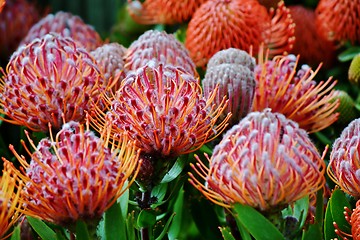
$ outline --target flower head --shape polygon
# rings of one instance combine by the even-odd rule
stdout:
[[[278,112],[283,114],[288,118],[293,120],[299,123],[300,127],[310,132],[316,132],[329,126],[337,120],[338,114],[336,110],[339,104],[338,101],[331,102],[334,96],[333,86],[337,83],[330,78],[325,82],[315,83],[314,78],[319,70],[320,66],[314,71],[308,65],[302,65],[300,70],[297,69],[299,58],[293,55],[281,56],[276,56],[271,60],[263,59],[263,54],[261,50],[255,72],[256,88],[253,106],[253,111],[260,111],[266,108],[271,108],[273,112]]]
[[[339,138],[335,139],[330,157],[330,162],[327,169],[329,177],[337,184],[338,184],[343,191],[355,197],[356,198],[360,198],[360,162],[358,145],[360,144],[360,119],[355,119],[343,130]]]
[[[194,169],[206,182],[202,183],[191,174],[191,183],[209,199],[220,206],[230,207],[236,203],[246,204],[264,211],[281,208],[307,195],[313,194],[325,184],[325,163],[304,129],[299,128],[298,124],[279,113],[273,113],[268,109],[261,112],[254,112],[250,113],[226,133],[220,143],[215,147],[207,168],[199,158],[196,166],[192,165]]]
[[[99,220],[101,216],[127,188],[123,189],[126,182],[129,178],[129,187],[136,175],[139,168],[138,161],[138,153],[133,142],[129,141],[126,133],[119,138],[119,144],[109,141],[109,126],[105,127],[99,138],[89,128],[88,122],[86,126],[73,121],[65,124],[54,139],[50,130],[50,138],[43,138],[36,147],[26,132],[28,139],[35,151],[33,153],[22,143],[31,157],[30,163],[27,162],[24,156],[19,156],[11,145],[10,148],[23,167],[23,171],[19,172],[19,176],[26,184],[20,194],[26,207],[25,214],[64,226],[69,227],[78,220],[83,220],[87,222],[94,220]]]
[[[128,0],[128,10],[133,19],[137,22],[141,24],[168,24],[181,23],[187,21],[201,4],[207,0],[184,0],[180,1],[176,0],[146,0],[141,3],[140,1],[136,0]]]
[[[123,59],[126,53],[127,49],[123,46],[118,43],[109,43],[101,46],[90,52],[96,61],[98,65],[103,71],[105,80],[107,84],[105,85],[113,85],[113,90],[116,91],[119,86],[121,81],[125,78],[124,67],[125,63]]]
[[[0,14],[3,9],[6,3],[6,1],[4,0],[0,0]]]
[[[197,77],[196,67],[194,63],[189,55],[188,51],[183,44],[176,39],[173,35],[165,32],[161,32],[156,30],[149,30],[144,33],[135,41],[129,46],[127,53],[125,57],[125,71],[135,70],[144,66],[150,63],[154,68],[160,64],[167,65],[169,64],[178,67],[183,68],[184,71]]]
[[[0,50],[1,60],[5,60],[3,64],[6,64],[8,60],[10,55],[15,51],[18,46],[20,42],[26,35],[30,28],[38,21],[40,17],[38,12],[34,4],[26,0],[7,0],[3,10],[0,15]],[[1,9],[1,2],[0,7]]]
[[[335,52],[336,48],[335,44],[322,36],[319,31],[315,23],[315,11],[311,9],[306,8],[301,5],[295,5],[289,7],[291,16],[292,16],[293,20],[296,25],[295,30],[295,39],[294,48],[290,51],[295,54],[300,54],[302,62],[309,64],[311,66],[316,66],[323,62],[323,67],[330,67],[334,62],[336,58]]]
[[[250,0],[209,0],[197,9],[189,23],[186,34],[185,46],[189,49],[190,55],[197,66],[205,66],[209,59],[218,51],[232,47],[248,51],[252,45],[255,54],[260,46],[263,42],[276,53],[286,51],[292,48],[292,44],[294,36],[294,28],[288,10],[282,1],[277,11],[268,12],[264,6],[260,5],[258,1]]]
[[[66,122],[71,120],[78,121],[82,121],[85,116],[85,111],[88,111],[91,107],[92,102],[97,102],[99,95],[99,89],[104,83],[104,79],[95,61],[86,50],[77,46],[75,42],[71,39],[52,34],[47,34],[41,38],[36,39],[29,44],[21,47],[13,54],[6,69],[6,73],[0,84],[0,104],[1,108],[0,113],[7,115],[11,120],[5,119],[14,124],[23,125],[35,131],[48,131],[48,122],[50,122],[54,128],[59,129],[62,123],[62,115],[64,115]]]
[[[204,79],[202,80],[202,84],[204,91],[204,96],[209,97],[214,89],[218,86],[218,91],[214,101],[215,104],[220,104],[223,100],[224,95],[229,99],[227,107],[219,119],[222,120],[229,113],[233,113],[229,122],[230,126],[239,122],[240,119],[247,115],[247,114],[251,109],[255,91],[254,68],[256,60],[244,51],[238,49],[230,48],[231,49],[222,50],[215,54],[209,61]]]
[[[89,51],[91,51],[102,45],[102,41],[100,35],[96,32],[92,26],[85,24],[81,18],[70,13],[61,11],[55,14],[49,14],[33,26],[31,28],[24,39],[22,40],[21,44],[28,44],[37,38],[40,38],[45,35],[53,32],[58,34],[64,37],[71,37],[79,45],[85,48]]]
[[[109,100],[108,113],[97,113],[96,116],[100,116],[98,120],[99,129],[106,122],[111,122],[114,126],[112,134],[115,136],[119,133],[127,131],[132,139],[137,140],[137,145],[143,152],[150,155],[154,154],[159,157],[172,157],[194,151],[202,146],[205,142],[210,141],[213,137],[218,135],[225,126],[226,119],[216,127],[213,127],[225,106],[225,101],[215,108],[213,101],[216,94],[216,89],[209,98],[204,98],[198,80],[192,76],[172,66],[159,66],[154,68],[147,66],[139,69],[135,72],[129,74],[123,82],[123,84],[114,97],[114,99]]]
[[[21,206],[22,202],[19,197],[21,191],[17,191],[16,192],[16,187],[20,190],[22,189],[23,184],[18,178],[14,171],[10,168],[8,163],[5,162],[2,176],[0,178],[0,239],[6,238],[6,235],[11,227],[17,222],[21,215],[20,211],[22,207]]]
[[[360,41],[360,18],[359,20],[360,12],[360,4],[359,0],[320,0],[316,8],[316,21],[317,27],[326,39],[337,42],[342,43],[349,40],[353,43]]]

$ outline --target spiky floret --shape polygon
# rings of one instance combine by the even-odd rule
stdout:
[[[6,239],[10,235],[9,230],[19,219],[21,215],[22,206],[22,202],[20,198],[20,192],[23,187],[23,182],[19,180],[18,176],[15,173],[11,168],[8,163],[4,162],[4,167],[2,171],[2,175],[0,178],[0,239]]]
[[[114,126],[112,134],[114,136],[125,131],[129,132],[129,137],[137,141],[137,145],[144,153],[157,156],[159,158],[170,158],[194,151],[199,148],[205,143],[213,139],[220,134],[226,126],[227,118],[215,127],[217,120],[226,106],[225,98],[220,105],[215,107],[213,101],[216,95],[217,89],[206,99],[202,94],[201,87],[197,78],[184,72],[180,69],[172,66],[164,66],[161,64],[157,67],[146,66],[129,74],[123,82],[123,84],[112,99],[107,99],[107,113],[98,109],[97,114],[93,114],[98,118],[94,122],[95,128],[102,129],[107,122],[111,122]]]
[[[29,164],[25,157],[18,154],[12,145],[10,149],[23,167],[22,171],[17,171],[19,176],[26,184],[20,195],[25,205],[24,214],[71,228],[78,219],[89,223],[100,219],[102,215],[131,184],[135,178],[139,169],[138,152],[134,142],[130,141],[126,133],[120,136],[116,143],[109,139],[110,125],[105,127],[99,138],[90,130],[88,121],[85,125],[72,121],[64,124],[54,138],[50,129],[50,138],[43,138],[36,147],[26,131],[25,132],[34,152],[22,141],[23,146],[31,157]]]
[[[317,27],[324,37],[331,41],[335,41],[341,44],[348,40],[353,43],[360,41],[360,0],[320,0],[316,8],[316,21]]]
[[[209,162],[209,167],[198,158],[196,165],[190,165],[201,179],[199,179],[190,173],[190,182],[210,200],[216,204],[229,208],[236,203],[246,204],[262,211],[272,211],[281,209],[285,206],[307,195],[311,195],[324,186],[325,182],[325,164],[323,160],[325,154],[321,157],[304,129],[299,128],[298,124],[279,113],[272,113],[268,108],[262,112],[251,112],[237,124],[232,127],[224,136],[221,142],[215,147],[211,159],[206,155]]]
[[[141,24],[168,24],[181,23],[186,21],[190,19],[195,10],[203,3],[207,0],[184,0],[180,1],[176,0],[146,0],[141,3],[140,1],[136,0],[128,0],[128,9],[129,13],[133,19],[137,22]]]
[[[334,97],[334,87],[336,83],[330,77],[327,81],[315,82],[314,78],[320,69],[321,65],[314,71],[308,65],[303,65],[299,70],[297,69],[299,58],[293,55],[281,56],[277,56],[270,60],[267,52],[265,56],[261,49],[259,56],[257,65],[255,69],[256,91],[252,111],[260,111],[266,108],[271,108],[273,112],[278,112],[283,114],[288,118],[293,120],[299,123],[300,127],[310,132],[316,132],[329,126],[337,120],[338,116],[337,109],[340,101],[331,101]]]
[[[19,47],[17,51],[13,54],[7,67],[6,72],[0,83],[0,112],[11,119],[4,119],[14,124],[25,126],[34,131],[48,131],[48,123],[50,122],[54,128],[59,129],[62,123],[62,113],[66,122],[71,120],[80,121],[84,119],[86,111],[90,111],[92,104],[96,103],[100,94],[100,90],[104,87],[104,78],[95,61],[85,49],[78,47],[74,41],[70,38],[66,38],[56,34],[48,34],[40,38],[36,39],[26,46]]]

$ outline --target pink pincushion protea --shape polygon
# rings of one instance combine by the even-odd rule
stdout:
[[[125,190],[124,185],[128,178],[130,186],[139,169],[138,154],[133,142],[129,141],[126,135],[121,136],[117,144],[109,142],[108,135],[109,128],[105,128],[100,137],[96,136],[94,132],[89,130],[89,125],[85,126],[76,122],[65,123],[54,139],[50,131],[50,138],[43,138],[36,147],[26,132],[31,145],[35,149],[33,153],[23,144],[26,150],[31,156],[31,162],[27,162],[24,156],[19,156],[11,145],[10,148],[25,170],[17,173],[26,184],[21,194],[26,207],[25,214],[68,227],[72,226],[78,219],[89,223],[100,219],[102,215],[117,199]]]
[[[149,155],[154,155],[158,158],[170,158],[194,151],[202,146],[205,142],[209,141],[219,134],[220,134],[226,125],[227,118],[217,126],[214,126],[225,106],[225,100],[215,108],[213,102],[217,89],[207,99],[202,95],[202,91],[197,79],[179,69],[172,66],[163,67],[161,64],[157,67],[146,66],[128,75],[114,97],[114,99],[108,99],[108,113],[100,112],[94,115],[98,118],[96,124],[98,129],[102,129],[106,122],[111,122],[114,126],[113,136],[125,131],[129,132],[129,137],[136,141],[137,146],[145,153]]]
[[[160,64],[167,65],[172,65],[176,67],[181,67],[186,72],[195,76],[197,76],[196,67],[191,58],[187,50],[184,45],[180,42],[171,34],[165,32],[161,32],[156,30],[148,30],[129,46],[127,53],[125,57],[125,71],[135,70],[144,66],[150,63],[154,67]]]
[[[298,124],[288,119],[283,114],[273,113],[268,109],[261,112],[254,112],[250,113],[226,133],[220,143],[215,147],[207,168],[198,157],[198,164],[192,166],[197,173],[206,182],[202,183],[190,173],[191,183],[209,199],[220,206],[230,207],[236,203],[246,204],[262,211],[271,211],[275,208],[279,209],[303,197],[314,193],[325,185],[325,163],[307,134],[303,129],[299,128]]]
[[[66,122],[71,120],[78,121],[82,121],[85,115],[85,112],[90,110],[93,103],[97,102],[104,83],[104,79],[95,61],[85,49],[78,47],[72,39],[53,34],[49,34],[39,39],[36,39],[29,44],[21,47],[13,54],[7,67],[5,75],[1,81],[0,88],[0,113],[4,114],[10,118],[6,120],[14,124],[23,125],[35,131],[48,131],[48,123],[50,122],[55,129],[59,129],[63,122],[63,118]]]
[[[255,69],[256,90],[252,111],[261,111],[266,108],[271,108],[273,112],[278,112],[283,114],[288,118],[298,123],[300,127],[310,132],[314,132],[319,131],[329,126],[337,120],[338,116],[337,109],[339,104],[338,100],[333,101],[334,95],[334,86],[337,83],[330,78],[325,82],[322,81],[317,83],[314,79],[321,66],[314,71],[307,65],[303,65],[300,69],[297,69],[299,58],[293,55],[281,56],[277,56],[273,59],[269,60],[267,55],[264,60],[263,52],[260,51],[258,63]]]
[[[36,38],[40,38],[45,35],[53,32],[58,34],[64,37],[70,37],[80,45],[90,51],[95,49],[103,44],[100,35],[96,32],[92,26],[85,24],[81,18],[68,12],[63,12],[61,11],[55,14],[50,14],[43,18],[30,29],[26,36],[22,41],[21,44],[28,44]]]
[[[343,130],[339,138],[335,139],[330,157],[330,162],[327,170],[330,177],[335,183],[339,185],[342,190],[356,198],[360,198],[360,164],[359,151],[358,147],[360,143],[360,119],[355,119]]]

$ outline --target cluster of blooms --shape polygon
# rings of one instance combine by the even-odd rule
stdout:
[[[330,66],[336,44],[345,40],[358,41],[359,26],[355,24],[343,30],[341,26],[351,23],[351,16],[360,14],[359,7],[347,1],[340,3],[328,0],[321,0],[315,13],[298,7],[287,8],[282,0],[274,8],[268,9],[255,0],[193,0],[181,1],[147,0],[142,3],[129,0],[129,11],[136,21],[146,24],[171,24],[189,21],[184,44],[171,34],[154,30],[148,30],[127,48],[117,43],[105,43],[94,29],[72,14],[64,12],[49,14],[32,26],[26,36],[22,33],[0,82],[0,119],[36,131],[47,132],[48,136],[35,145],[29,134],[25,132],[31,148],[21,143],[30,157],[30,162],[10,144],[10,149],[21,166],[20,169],[3,157],[4,166],[0,182],[0,237],[9,237],[9,230],[23,213],[71,229],[78,219],[96,225],[105,211],[136,181],[146,192],[156,186],[179,156],[196,151],[212,140],[222,137],[215,145],[212,156],[206,155],[208,164],[196,156],[197,163],[190,165],[197,175],[190,173],[190,183],[211,201],[230,210],[237,203],[248,205],[262,212],[280,210],[304,196],[312,196],[320,189],[325,187],[325,151],[321,155],[307,133],[319,132],[338,120],[339,93],[333,89],[336,83],[331,77],[323,83],[314,80],[321,66],[313,70],[307,65],[298,66],[301,57],[285,53],[293,50],[297,53],[308,52],[307,45],[315,39],[320,47],[313,53],[304,54],[304,61],[314,60],[309,64],[318,64],[325,56]],[[351,122],[334,144],[330,157],[327,173],[342,190],[360,199],[360,119]],[[336,27],[328,9],[336,6],[337,11],[352,10],[353,14],[341,20]],[[304,21],[303,14],[310,14],[305,19],[310,25],[309,35],[302,35],[301,23],[296,29],[294,23]],[[360,201],[351,215],[351,223],[359,222]],[[3,11],[12,11],[25,1],[8,2]],[[202,80],[196,67],[207,69]],[[322,27],[314,27],[319,21],[328,23]],[[359,229],[353,227],[353,236],[357,236]],[[324,33],[319,41],[317,28]],[[0,45],[10,43],[0,37]],[[322,38],[327,43],[326,47],[319,43]]]

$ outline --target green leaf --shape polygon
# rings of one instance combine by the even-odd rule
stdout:
[[[159,184],[152,189],[151,195],[152,197],[156,197],[157,199],[157,203],[161,203],[163,200],[167,192],[167,186],[168,184],[166,183],[162,183],[164,184]],[[158,204],[155,205],[158,206]]]
[[[188,161],[188,155],[184,155],[180,156],[172,167],[165,175],[161,181],[161,183],[165,183],[169,182],[173,180],[177,177],[179,176],[179,175],[182,171],[184,167]]]
[[[322,240],[321,226],[317,223],[316,223],[309,226],[308,230],[304,231],[302,236],[302,240]]]
[[[149,209],[143,209],[139,214],[138,218],[137,219],[137,224],[139,227],[146,228],[150,228],[155,225],[156,221],[156,215],[154,211],[155,210]]]
[[[171,224],[171,226],[168,233],[169,239],[178,239],[179,234],[182,228],[182,218],[184,207],[183,209],[184,203],[184,191],[185,190],[181,189],[174,205],[174,210],[173,210],[176,215],[174,218],[174,219]]]
[[[219,227],[220,230],[224,240],[235,240],[235,239],[232,234],[229,228],[227,227]]]
[[[346,221],[344,214],[344,207],[349,207],[347,208],[352,209],[350,204],[347,199],[344,192],[343,192],[339,189],[335,189],[332,194],[329,200],[329,203],[333,222],[336,222],[339,228],[345,232],[349,233],[351,232],[351,228],[350,224]]]
[[[27,219],[29,223],[36,233],[44,240],[51,240],[56,239],[56,233],[46,224],[41,220],[39,219],[28,216],[27,215]]]
[[[115,202],[105,213],[104,217],[104,221],[105,239],[108,240],[116,240],[120,238],[125,238],[126,234],[125,221],[123,218],[121,210],[120,203]]]
[[[63,232],[57,231],[56,234],[56,239],[59,240],[67,240],[67,238],[61,233]]]
[[[91,239],[89,233],[87,224],[83,221],[81,220],[77,220],[76,225],[76,239],[79,240],[87,240]]]
[[[135,214],[133,210],[132,212],[128,214],[128,216],[126,220],[127,232],[127,240],[134,240],[136,239],[135,232],[136,227],[135,224],[135,219],[134,214]]]
[[[332,217],[330,204],[331,202],[329,201],[327,205],[326,212],[325,211],[324,229],[324,235],[325,239],[334,239],[338,237],[335,233],[335,229],[333,224],[333,220],[334,221]]]
[[[129,197],[130,193],[128,188],[117,200],[117,201],[120,205],[121,212],[123,219],[126,219],[128,212],[129,201]],[[126,182],[123,187],[124,188],[128,186],[128,182]]]
[[[160,235],[156,238],[156,240],[160,240],[164,238],[169,229],[170,225],[171,224],[173,219],[175,215],[175,213],[173,213],[170,217],[167,222],[163,228],[163,230]],[[169,239],[171,239],[170,237]]]
[[[294,205],[294,214],[293,216],[300,222],[299,229],[301,229],[304,225],[308,214],[309,204],[309,196],[306,196],[296,201]]]
[[[21,240],[20,226],[16,226],[18,227],[15,227],[10,239],[11,240]]]
[[[267,219],[260,213],[253,208],[249,206],[240,204],[235,204],[233,209],[235,213],[234,216],[247,230],[255,239],[264,240],[277,240],[284,239],[284,237],[276,227]]]
[[[339,61],[344,62],[352,60],[356,55],[360,53],[360,47],[351,47],[349,48],[338,55],[338,57]]]

